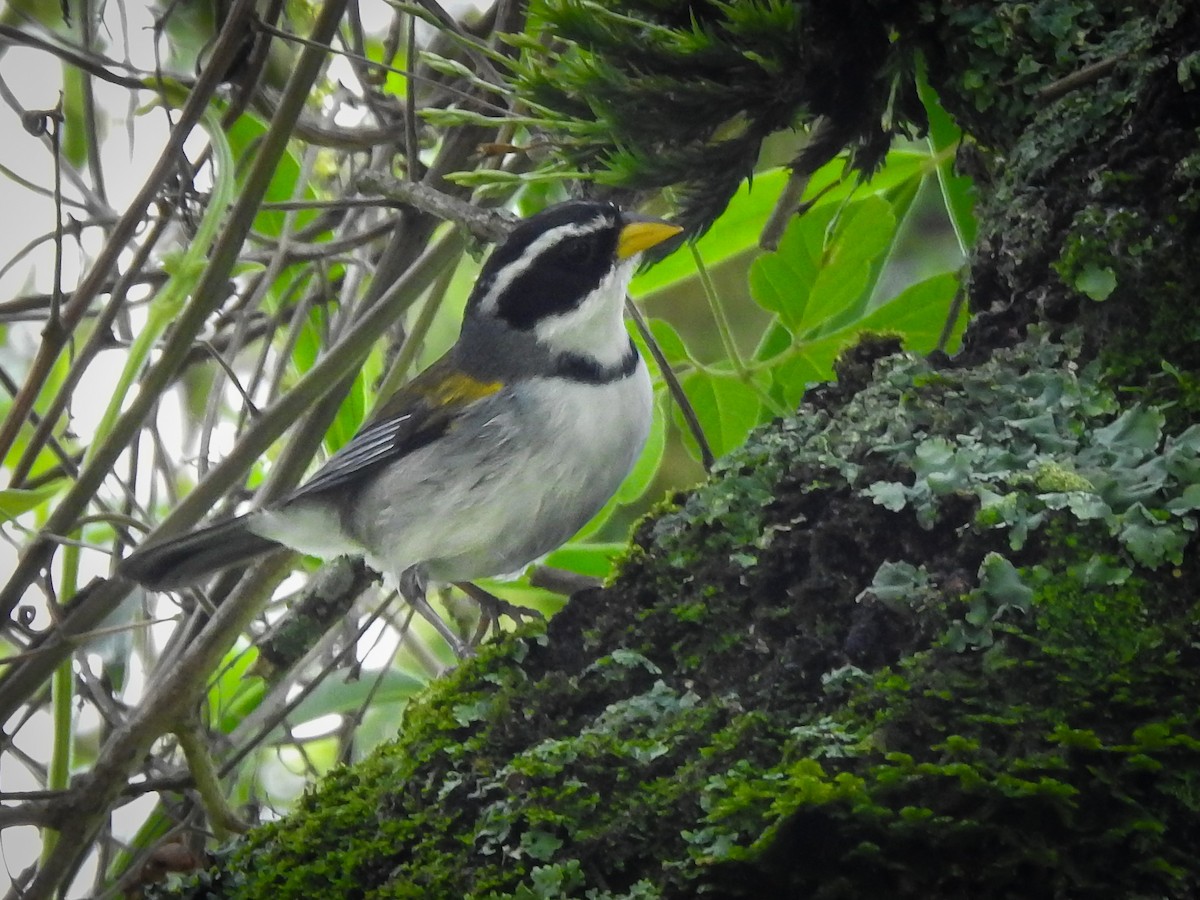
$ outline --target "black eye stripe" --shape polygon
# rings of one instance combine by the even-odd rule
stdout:
[[[611,269],[611,263],[598,264],[594,261],[587,265],[557,265],[549,266],[533,265],[512,282],[499,299],[498,314],[516,329],[525,330],[532,328],[540,320],[576,308],[601,282]]]
[[[488,310],[518,329],[529,330],[540,320],[575,308],[598,287],[614,266],[622,221],[616,207],[609,204],[581,201],[556,206],[521,223],[485,263],[470,302],[470,309],[477,309],[489,296]]]

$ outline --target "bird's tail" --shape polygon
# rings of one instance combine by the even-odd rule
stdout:
[[[276,542],[253,533],[248,527],[248,516],[242,515],[154,545],[140,547],[117,566],[119,574],[153,590],[171,590],[195,584],[214,572],[251,560],[281,546]]]

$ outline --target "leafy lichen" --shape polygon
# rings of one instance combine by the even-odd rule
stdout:
[[[1197,608],[1177,600],[1176,579],[1199,577],[1194,552],[1143,552],[1174,541],[1129,535],[1129,510],[1146,510],[1137,527],[1191,544],[1200,467],[1190,433],[1167,435],[1154,408],[1121,408],[1094,368],[1073,366],[1070,348],[1040,336],[961,372],[898,354],[870,363],[875,375],[850,398],[829,388],[795,417],[760,431],[703,486],[640,526],[639,545],[610,590],[579,595],[540,633],[527,631],[488,648],[411,706],[399,739],[357,766],[339,770],[304,799],[296,812],[232,847],[189,896],[503,897],[874,896],[1181,896],[1200,888],[1191,860],[1200,809]],[[892,503],[874,485],[901,485]],[[754,562],[734,558],[754,547]]]

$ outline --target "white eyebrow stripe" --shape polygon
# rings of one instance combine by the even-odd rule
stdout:
[[[485,313],[492,314],[496,312],[499,298],[515,280],[524,274],[545,249],[561,240],[579,236],[599,230],[606,225],[605,216],[599,215],[585,222],[564,224],[547,231],[530,244],[520,256],[502,268],[494,278],[487,292],[480,302],[479,309]]]

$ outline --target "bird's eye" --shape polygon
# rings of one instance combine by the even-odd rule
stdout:
[[[578,239],[566,242],[560,249],[559,260],[561,264],[574,267],[579,266],[589,266],[597,261],[599,247],[595,241]]]

